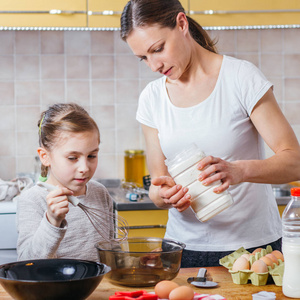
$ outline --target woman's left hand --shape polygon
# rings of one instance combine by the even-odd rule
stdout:
[[[217,157],[211,156],[207,156],[198,163],[197,167],[201,172],[198,178],[205,186],[220,180],[222,184],[214,189],[214,192],[220,193],[228,189],[230,185],[234,185],[239,183],[243,181],[243,173],[241,168],[238,162],[229,162]]]

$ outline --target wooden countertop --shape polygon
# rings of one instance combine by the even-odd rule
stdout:
[[[198,288],[188,284],[186,280],[189,277],[196,276],[199,268],[191,268],[181,269],[177,277],[173,281],[180,285],[188,285],[192,287],[195,292],[202,294],[218,294],[229,300],[252,300],[252,294],[262,291],[275,292],[276,294],[276,299],[281,300],[286,299],[290,299],[292,298],[285,297],[282,292],[282,287],[272,284],[268,284],[264,286],[255,286],[251,284],[239,285],[233,283],[231,277],[226,268],[222,267],[208,267],[207,272],[218,285],[216,288],[204,289],[206,288]],[[117,291],[128,291],[141,290],[154,291],[154,287],[147,287],[135,288],[113,285],[104,278],[95,291],[86,299],[91,300],[106,300]],[[12,299],[6,292],[0,284],[0,300],[10,300]]]

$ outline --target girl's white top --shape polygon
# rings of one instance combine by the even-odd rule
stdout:
[[[149,83],[140,95],[137,119],[141,123],[158,130],[158,135],[163,153],[167,159],[182,151],[188,145],[195,143],[204,153],[218,157],[228,161],[254,159],[264,159],[264,142],[253,125],[249,117],[256,104],[272,85],[264,76],[257,67],[248,62],[223,55],[223,60],[220,72],[215,88],[209,97],[197,105],[186,108],[180,108],[173,105],[168,96],[165,83],[166,76]],[[246,248],[266,244],[274,241],[281,237],[281,222],[276,202],[270,185],[244,182],[229,188],[234,204],[210,220],[204,223],[199,222],[192,211],[188,209],[181,213],[173,208],[169,210],[169,218],[167,226],[166,237],[181,241],[187,244],[186,249],[200,251],[228,251],[235,250],[242,246]]]

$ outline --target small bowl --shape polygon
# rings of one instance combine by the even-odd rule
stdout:
[[[182,252],[185,247],[183,243],[168,239],[145,237],[134,237],[118,243],[114,242],[110,242],[98,243],[95,245],[98,251],[98,255],[101,262],[111,267],[111,272],[107,274],[106,278],[113,284],[136,287],[141,286],[152,286],[162,280],[171,280],[176,277],[179,271],[181,262]]]
[[[110,268],[104,264],[90,261],[71,259],[41,259],[39,260],[28,260],[5,264],[0,266],[0,282],[4,289],[16,300],[31,300],[70,299],[75,300],[85,299],[94,291],[101,281],[106,273],[110,272]]]

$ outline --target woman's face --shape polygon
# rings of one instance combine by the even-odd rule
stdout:
[[[128,44],[135,55],[146,63],[150,67],[153,72],[158,72],[173,80],[179,79],[186,70],[190,61],[190,53],[186,37],[186,33],[187,31],[185,27],[178,25],[173,29],[167,28],[163,28],[158,25],[153,25],[151,26],[135,28],[130,34],[127,39]]]

